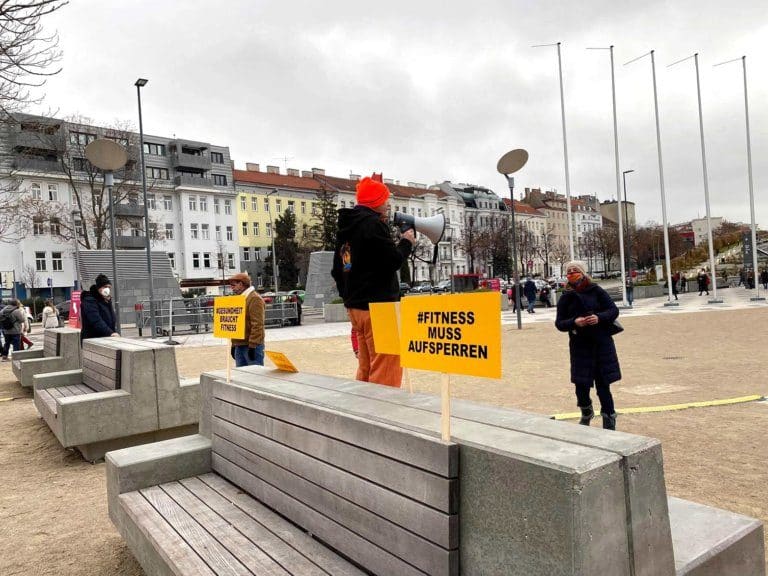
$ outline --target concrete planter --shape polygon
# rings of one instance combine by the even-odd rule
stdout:
[[[509,309],[509,301],[506,292],[502,292],[500,293],[501,299],[501,311],[505,311]]]
[[[635,286],[634,291],[634,298],[639,299],[657,297],[665,296],[666,290],[662,284],[658,285],[646,286]]]
[[[331,322],[345,322],[350,321],[344,304],[324,304],[324,322],[328,323]]]

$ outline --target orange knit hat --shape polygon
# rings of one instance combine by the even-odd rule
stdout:
[[[371,208],[376,208],[384,204],[388,199],[390,195],[390,191],[386,185],[369,177],[365,177],[356,184],[356,196],[357,204]]]

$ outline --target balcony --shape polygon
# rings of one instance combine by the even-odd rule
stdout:
[[[57,133],[53,134],[47,134],[39,132],[29,131],[21,131],[13,134],[13,147],[17,149],[32,149],[53,151],[57,151],[62,144],[61,136]]]
[[[188,186],[208,188],[213,188],[213,181],[209,178],[188,175],[187,173],[182,175],[178,175],[174,177],[174,184],[177,186]]]
[[[211,170],[212,164],[209,156],[188,154],[179,152],[170,154],[171,164],[173,168],[184,168],[205,171]]]
[[[144,236],[132,236],[116,235],[116,249],[145,249],[145,240]]]
[[[60,172],[62,171],[60,163],[54,160],[47,160],[38,158],[22,157],[17,157],[13,159],[13,168],[22,171],[28,171],[52,173]]]
[[[114,212],[116,217],[138,217],[143,218],[144,214],[144,209],[143,204],[129,203],[119,203],[114,206]]]

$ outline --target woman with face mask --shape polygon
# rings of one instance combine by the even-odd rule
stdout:
[[[111,301],[111,283],[107,276],[99,273],[89,291],[81,293],[81,340],[101,337],[118,336],[115,315]]]
[[[577,404],[581,411],[580,424],[589,426],[594,414],[590,392],[594,385],[600,402],[603,428],[615,431],[616,415],[610,384],[621,379],[620,367],[612,335],[619,329],[614,323],[619,314],[618,308],[604,289],[592,282],[582,262],[572,261],[566,265],[567,284],[557,305],[556,328],[569,334],[571,377],[577,397]]]

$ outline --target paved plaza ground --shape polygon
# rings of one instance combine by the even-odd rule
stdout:
[[[78,454],[62,449],[36,413],[30,394],[16,385],[8,363],[0,364],[0,399],[18,397],[0,403],[0,574],[135,575],[143,573],[108,519],[103,463],[92,465],[84,462]],[[768,382],[763,375],[768,348],[768,305],[749,302],[749,292],[722,290],[726,304],[716,311],[697,295],[683,295],[680,310],[664,309],[660,299],[638,302],[636,308],[621,315],[626,330],[616,338],[624,379],[614,387],[617,407],[643,407],[768,393]],[[768,520],[768,445],[763,436],[768,428],[768,402],[752,403],[669,412],[619,416],[618,427],[624,431],[660,438],[663,446],[668,494]],[[517,331],[512,313],[503,314],[504,374],[500,381],[454,376],[453,396],[548,414],[575,411],[575,402],[568,376],[567,336],[553,329],[554,310],[539,310],[534,317],[524,314],[524,329]],[[348,324],[325,325],[311,322],[306,326],[267,331],[268,348],[286,353],[301,370],[350,377],[356,365],[348,340]],[[178,367],[185,377],[226,366],[226,349],[211,338],[196,335],[177,348]],[[411,375],[415,390],[437,392],[440,377],[417,371]]]

